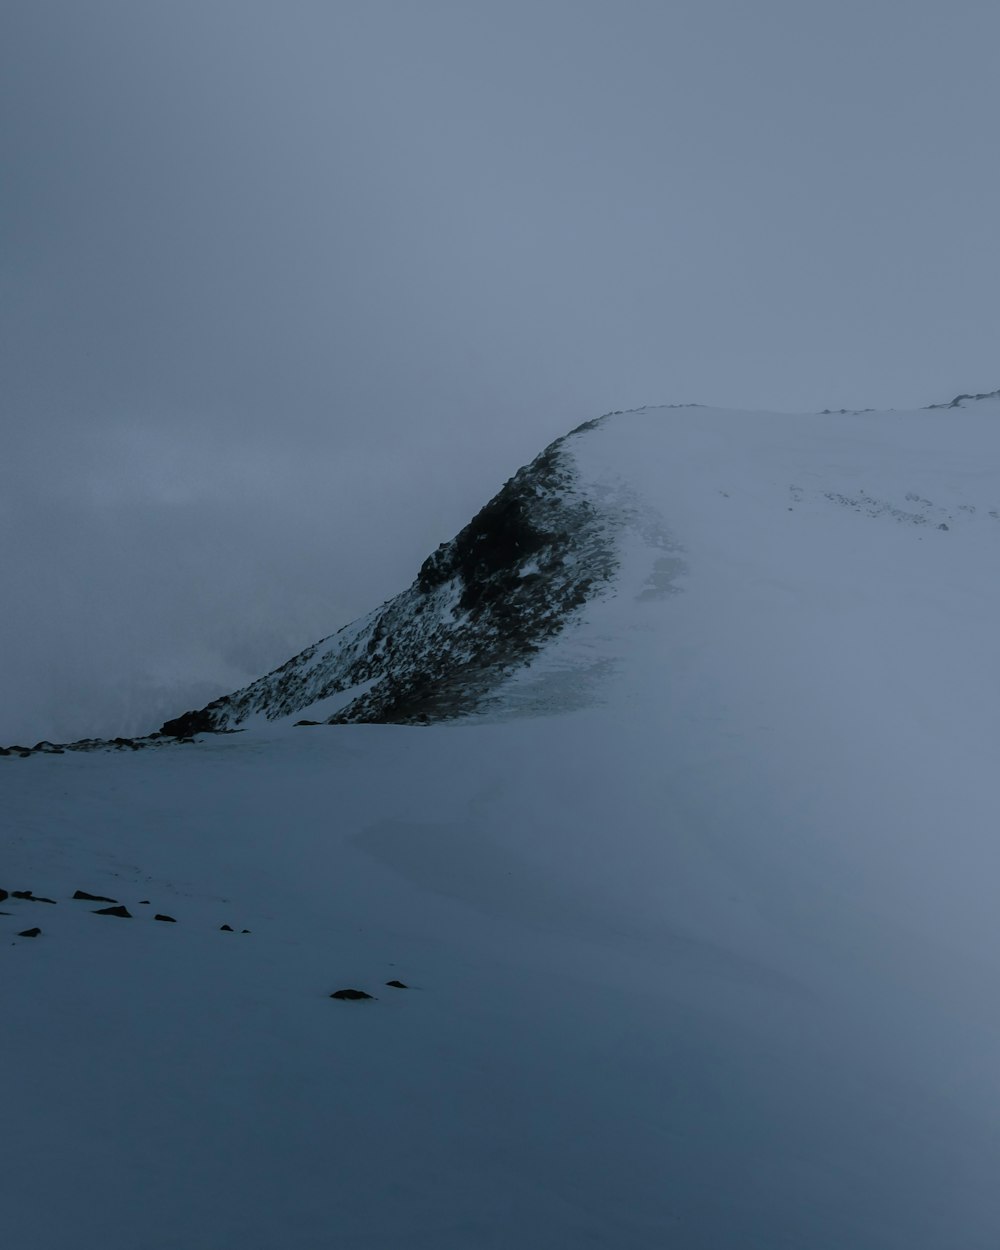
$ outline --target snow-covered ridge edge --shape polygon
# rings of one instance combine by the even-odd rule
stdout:
[[[532,659],[547,641],[567,627],[584,604],[607,589],[617,565],[614,522],[579,491],[569,441],[606,420],[600,416],[555,441],[517,472],[456,537],[426,558],[411,586],[372,612],[313,645],[247,687],[165,723],[160,733],[174,737],[237,729],[251,719],[275,720],[310,712],[328,724],[365,723],[427,724],[474,712],[496,686]]]

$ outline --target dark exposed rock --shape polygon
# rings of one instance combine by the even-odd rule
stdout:
[[[150,905],[150,900],[140,900],[138,905]]]
[[[164,735],[182,739],[188,738],[197,733],[213,732],[215,728],[214,719],[209,712],[210,704],[208,708],[197,711],[190,711],[177,718],[166,722],[161,726],[160,733]]]
[[[245,928],[240,932],[243,934],[250,934],[251,932],[250,930]]]
[[[401,989],[408,989],[407,985],[398,980],[391,980],[384,983],[389,987]]]
[[[233,928],[229,924],[224,924],[220,927],[220,931],[227,932],[234,932]]]
[[[8,892],[4,889],[0,888],[0,902],[6,900],[9,896]]]
[[[18,899],[29,900],[32,898],[32,890],[14,890],[11,896]]]
[[[174,917],[164,914],[156,913],[153,920],[165,922],[176,923],[176,919]]]
[[[964,401],[976,401],[994,399],[1000,398],[1000,389],[992,392],[973,394],[960,394],[948,403],[941,403],[928,405],[926,410],[943,409],[951,409],[960,408]]]
[[[109,907],[95,910],[93,914],[113,916],[123,918],[132,918],[130,913],[126,907],[121,906]]]
[[[113,904],[117,903],[117,900],[106,896],[95,895],[82,890],[77,890],[72,897],[73,900],[98,901]]]
[[[351,988],[346,988],[331,993],[330,997],[334,999],[349,1001],[356,1001],[372,999],[372,996],[363,991]]]
[[[17,755],[24,759],[37,754],[64,754],[68,752],[89,752],[131,749],[136,751],[155,745],[165,746],[173,743],[173,737],[165,737],[158,732],[138,738],[130,738],[98,739],[86,738],[63,744],[56,744],[42,742],[31,748],[17,744],[0,748],[0,755]]]
[[[367,688],[329,718],[327,724],[372,723],[429,724],[480,709],[496,687],[561,631],[585,602],[604,592],[617,565],[614,521],[580,492],[568,436],[551,444],[531,464],[521,469],[451,542],[443,544],[425,560],[412,586],[371,614],[309,648],[248,687],[164,724],[161,732],[179,738],[197,733],[231,731],[250,716],[283,717],[362,684]],[[595,428],[597,420],[572,433]]]
[[[28,901],[36,902],[45,904],[56,905],[56,900],[46,897],[30,894],[28,897]]]
[[[39,927],[34,927],[18,933],[18,936],[23,937],[33,938],[41,935],[42,931]]]
[[[295,722],[293,727],[309,727],[321,725],[321,722],[308,719],[303,719]]]

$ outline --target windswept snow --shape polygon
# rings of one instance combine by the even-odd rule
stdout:
[[[506,1247],[717,1250],[994,1250],[999,1243],[1000,845],[996,786],[1000,516],[1000,396],[915,413],[786,415],[661,408],[612,416],[572,440],[565,458],[574,496],[614,546],[610,579],[527,659],[480,690],[473,713],[440,725],[292,725],[262,717],[244,732],[151,751],[2,760],[6,845],[0,885],[57,899],[2,901],[6,1152],[1,1212],[9,1241],[39,1247],[124,1245],[161,1250],[473,1250]],[[125,902],[133,920],[91,914],[101,904],[69,901],[79,888]],[[337,1002],[328,995],[347,986],[374,994],[375,1002]]]

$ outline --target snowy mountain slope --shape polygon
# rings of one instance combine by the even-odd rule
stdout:
[[[443,545],[424,562],[412,586],[382,607],[313,646],[249,687],[164,724],[163,732],[176,735],[232,729],[256,715],[273,720],[311,709],[329,723],[372,722],[425,723],[473,711],[485,693],[508,671],[525,662],[568,622],[578,608],[606,585],[614,567],[613,518],[602,516],[576,489],[567,441],[597,426],[591,422],[547,447],[532,463],[519,471],[454,540]]]
[[[4,759],[2,886],[56,899],[0,901],[6,1027],[0,1033],[8,1133],[0,1201],[7,1236],[38,1247],[117,1245],[214,1250],[557,1247],[809,1250],[992,1250],[1000,1240],[998,1068],[1000,1049],[1000,806],[995,785],[1000,454],[1000,395],[933,412],[802,416],[681,409],[614,415],[569,442],[572,492],[614,559],[605,582],[526,658],[478,688],[472,714],[431,725],[353,724],[303,729],[256,714],[243,732],[155,750]],[[95,915],[77,888],[125,902],[132,919]],[[342,987],[364,988],[376,1001],[331,1001]]]

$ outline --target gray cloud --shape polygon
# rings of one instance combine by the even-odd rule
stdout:
[[[4,602],[0,634],[0,740],[123,730],[252,676],[403,586],[426,551],[455,531],[507,475],[551,437],[604,409],[683,400],[779,409],[913,405],[996,386],[998,166],[992,60],[1000,19],[994,4],[727,2],[595,2],[255,3],[250,0],[9,0],[0,44],[4,423],[0,484]]]

